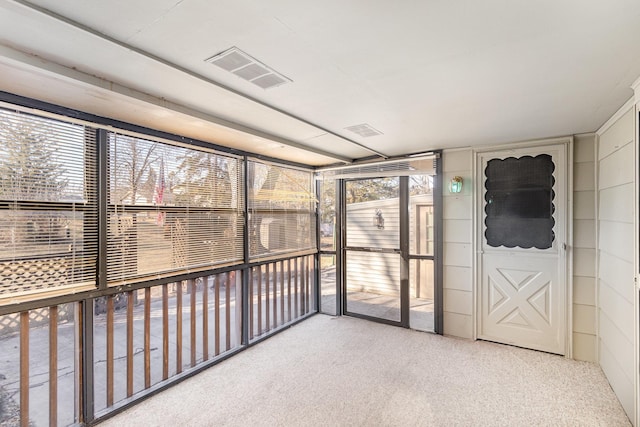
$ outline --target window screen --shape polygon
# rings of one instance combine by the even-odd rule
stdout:
[[[31,294],[45,291],[86,285],[95,286],[97,254],[96,146],[95,131],[84,126],[18,112],[0,109],[0,296]]]
[[[319,201],[318,210],[320,222],[319,231],[320,229],[320,249],[326,251],[335,251],[336,247],[336,187],[336,179],[327,178],[319,181],[320,185],[319,194]]]
[[[546,249],[551,247],[555,237],[553,230],[555,222],[553,216],[555,208],[553,202],[555,195],[553,188],[555,181],[553,174],[555,168],[550,155],[543,154],[535,157],[527,156],[519,158],[493,159],[488,162],[485,171],[486,180],[485,207],[485,235],[488,245],[494,247],[513,247]]]
[[[315,229],[315,198],[313,188],[313,176],[310,172],[252,160],[248,164],[249,251],[251,259],[270,257],[289,252],[297,252],[316,248]]]
[[[409,213],[410,217],[409,228],[410,253],[413,255],[434,255],[435,230],[435,224],[433,200],[434,175],[413,175],[409,177]]]
[[[241,161],[234,157],[198,148],[188,148],[119,134],[111,133],[109,139],[108,278],[111,285],[127,281],[241,262],[243,258],[243,213],[242,172]]]

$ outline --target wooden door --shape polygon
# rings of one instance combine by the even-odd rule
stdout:
[[[479,217],[480,277],[478,337],[482,339],[560,354],[565,354],[567,284],[566,277],[566,215],[567,209],[566,144],[486,153],[478,154]]]

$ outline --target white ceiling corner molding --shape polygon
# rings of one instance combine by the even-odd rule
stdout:
[[[634,96],[632,97],[615,112],[595,133],[599,136],[605,132],[613,125],[635,105],[640,107],[640,76],[630,86],[634,92]]]
[[[615,112],[613,116],[608,119],[595,133],[600,136],[608,130],[612,126],[623,116],[636,104],[638,103],[638,97],[640,93],[634,89],[635,93],[635,96],[631,98]],[[635,85],[639,81],[636,81]]]
[[[634,82],[631,86],[634,92],[634,101],[636,105],[640,105],[640,75]]]

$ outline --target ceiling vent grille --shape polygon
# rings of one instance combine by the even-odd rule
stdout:
[[[279,86],[283,84],[291,82],[291,80],[262,63],[236,47],[232,47],[206,60],[206,61],[234,74],[239,77],[256,85],[264,89],[268,89]]]
[[[364,138],[380,135],[383,133],[368,125],[370,124],[362,123],[364,124],[360,124],[347,127],[345,129],[355,133],[359,135]]]

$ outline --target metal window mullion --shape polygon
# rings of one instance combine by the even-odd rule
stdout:
[[[407,176],[401,176],[399,179],[399,212],[400,226],[399,230],[400,264],[400,300],[401,322],[402,326],[407,328],[410,326],[409,322],[410,312],[409,271],[410,271],[409,246],[409,194],[408,185],[409,181]]]
[[[97,192],[98,214],[98,244],[97,279],[98,289],[107,289],[107,256],[108,246],[107,242],[108,234],[108,182],[109,178],[108,173],[108,146],[107,131],[100,128],[97,132],[97,170],[98,178],[97,183],[98,187]]]
[[[442,164],[442,157],[438,151],[435,161],[434,194],[433,205],[434,203],[434,235],[435,241],[434,254],[435,258],[434,265],[434,332],[443,335],[443,187]]]
[[[248,294],[249,282],[248,278],[249,272],[248,264],[250,259],[250,240],[249,217],[249,162],[246,155],[243,160],[243,169],[244,175],[242,185],[242,189],[244,197],[244,221],[243,225],[244,229],[243,238],[243,251],[244,267],[241,276],[241,341],[242,345],[249,345],[249,307]],[[254,181],[252,176],[251,181]]]
[[[314,287],[313,292],[315,299],[313,306],[313,310],[316,312],[321,312],[321,276],[320,272],[321,260],[321,250],[320,227],[320,203],[316,202],[315,206],[316,206],[315,212],[316,224],[315,230],[316,234],[316,243],[317,253],[313,256],[314,274]],[[321,197],[321,181],[316,179],[316,199],[319,201]]]
[[[336,241],[336,305],[336,314],[339,316],[344,314],[347,310],[346,297],[346,291],[342,292],[343,287],[347,285],[345,280],[346,274],[345,264],[346,262],[345,244],[346,240],[346,229],[344,225],[346,218],[346,210],[345,183],[344,179],[335,179],[336,202],[338,215],[336,215],[336,230],[333,232],[338,234]]]

